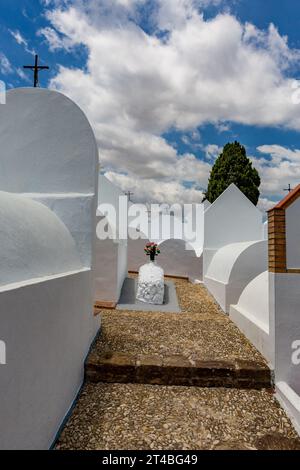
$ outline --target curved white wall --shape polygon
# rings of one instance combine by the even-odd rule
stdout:
[[[272,365],[274,365],[274,339],[270,323],[269,280],[269,271],[264,271],[252,280],[244,289],[236,305],[230,305],[230,317],[245,335]]]
[[[225,312],[229,311],[230,304],[236,304],[243,290],[248,283],[259,274],[267,269],[268,261],[268,247],[266,239],[261,241],[230,244],[218,250],[213,257],[208,268],[207,274],[205,276],[205,283],[220,305]]]
[[[170,239],[160,244],[161,253],[157,259],[158,264],[162,266],[166,275],[174,276],[187,277],[193,279],[202,279],[202,255],[198,257],[194,250],[186,250],[186,243],[182,240],[176,240]],[[138,271],[142,265],[148,262],[148,258],[144,253],[144,247],[149,240],[143,239],[136,240],[128,240],[128,267],[129,271]]]
[[[95,137],[87,119],[80,109],[69,99],[57,92],[43,89],[20,89],[7,92],[7,105],[0,106],[0,190],[6,190],[0,194],[0,272],[1,276],[0,297],[0,324],[1,340],[6,342],[7,364],[1,368],[0,387],[0,449],[44,449],[49,448],[82,383],[84,375],[84,361],[90,346],[100,325],[99,317],[93,316],[93,273],[91,267],[94,254],[98,153]]]
[[[75,243],[67,228],[56,215],[45,206],[41,204],[17,195],[4,192],[0,192],[0,256],[1,260],[0,269],[0,285],[22,281],[81,269],[82,265],[78,256]]]
[[[161,253],[158,258],[158,263],[164,270],[165,274],[177,276],[187,277],[193,279],[202,279],[202,257],[197,257],[194,250],[186,250],[186,243],[182,240],[175,240],[171,239],[163,242],[160,245]]]
[[[224,283],[228,283],[232,274],[233,267],[240,256],[243,252],[253,245],[253,242],[242,242],[240,243],[235,243],[227,245],[219,249],[214,256],[210,264],[207,272],[207,276],[220,281]]]
[[[0,131],[1,153],[0,187],[3,191],[22,193],[93,193],[95,186],[95,159],[98,154],[96,141],[90,125],[85,115],[75,103],[60,93],[51,90],[27,88],[11,90],[7,94],[6,105],[0,108]]]
[[[240,311],[245,313],[246,315],[255,319],[257,323],[261,324],[264,329],[268,332],[269,330],[269,278],[268,271],[264,271],[250,282],[246,287],[242,293],[240,297],[238,302],[237,307]]]

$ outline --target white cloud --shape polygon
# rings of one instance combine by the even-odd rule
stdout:
[[[9,30],[10,33],[17,43],[18,44],[24,47],[25,51],[33,55],[35,54],[35,51],[28,46],[28,42],[22,35],[19,30]]]
[[[212,160],[212,161],[216,159],[222,152],[223,148],[215,144],[209,144],[204,147],[204,148],[207,160]]]
[[[9,30],[10,33],[14,38],[19,45],[24,45],[26,48],[28,44],[24,37],[21,35],[20,31],[16,30],[17,31]]]
[[[23,80],[29,83],[31,83],[31,81],[28,76],[24,73],[23,69],[19,68],[17,68],[16,71],[17,75]]]
[[[72,48],[73,44],[66,36],[62,37],[58,34],[56,30],[50,27],[47,27],[40,29],[37,34],[39,36],[43,36],[46,40],[49,46],[49,50],[53,52],[54,52],[59,49],[64,49],[68,51]]]
[[[264,213],[271,209],[275,206],[278,201],[273,201],[267,198],[260,197],[262,198],[259,199],[258,206],[257,204],[258,209],[262,211]]]
[[[134,194],[133,198],[134,202],[149,202],[164,203],[166,202],[170,204],[177,203],[200,203],[203,198],[203,192],[194,186],[190,187],[185,187],[177,181],[166,182],[162,185],[160,181],[156,179],[151,179],[143,180],[142,186],[139,178],[121,174],[114,172],[106,172],[105,175],[108,179],[125,191],[129,188]]]
[[[280,195],[285,196],[284,190],[288,185],[295,186],[300,182],[300,149],[291,149],[278,145],[264,145],[258,147],[258,151],[262,154],[268,157],[253,159],[254,163],[260,174],[262,179],[262,187],[261,189],[264,195],[269,195],[273,196]]]
[[[12,66],[9,60],[4,53],[0,52],[0,70],[1,74],[6,75],[12,72],[13,70]]]
[[[162,137],[163,133],[173,128],[182,131],[187,135],[200,126],[209,122],[217,126],[220,131],[228,129],[228,123],[234,122],[252,125],[281,126],[300,130],[300,117],[298,107],[292,104],[292,80],[287,75],[289,67],[299,58],[299,52],[289,48],[287,39],[281,36],[273,25],[266,31],[259,30],[252,25],[240,23],[237,18],[227,13],[223,13],[210,20],[205,20],[198,9],[211,2],[187,0],[156,0],[159,7],[152,18],[155,34],[146,33],[138,24],[139,8],[146,0],[91,0],[87,1],[76,0],[55,2],[56,8],[48,10],[47,17],[51,25],[40,31],[53,51],[62,48],[69,51],[80,43],[87,47],[88,57],[86,71],[60,67],[58,75],[51,81],[51,86],[60,90],[78,102],[87,114],[94,127],[100,150],[100,158],[103,168],[115,175],[120,173],[120,180],[139,184],[141,194],[147,188],[154,188],[154,180],[160,186],[174,184],[172,195],[179,184],[183,195],[187,195],[186,181],[193,181],[205,189],[210,166],[191,155],[178,155],[177,150]],[[209,148],[207,154],[211,159],[219,149]],[[160,34],[164,28],[169,30],[168,35]],[[268,188],[271,183],[268,178],[264,187]]]

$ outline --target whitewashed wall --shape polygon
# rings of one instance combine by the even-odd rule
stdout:
[[[270,322],[269,282],[269,271],[264,271],[255,278],[246,286],[239,299],[237,304],[230,306],[230,317],[239,328],[252,343],[257,348],[274,368],[274,332]]]
[[[41,89],[19,89],[8,92],[6,105],[0,108],[0,225],[6,229],[1,231],[0,258],[1,283],[0,292],[0,339],[6,343],[7,364],[0,367],[0,449],[47,449],[51,444],[82,383],[85,358],[92,341],[100,326],[93,314],[93,284],[92,263],[94,246],[98,160],[98,151],[92,129],[82,111],[71,101],[60,93]]]
[[[270,291],[270,323],[274,323],[275,339],[275,375],[276,387],[279,399],[290,414],[299,433],[300,433],[300,186],[296,188],[295,201],[285,209],[286,221],[286,251],[287,269],[297,270],[296,272],[278,273],[269,273]]]
[[[300,269],[300,197],[291,205],[286,209],[286,244],[287,266],[288,269]]]
[[[64,274],[6,286],[0,288],[0,335],[6,344],[6,365],[0,366],[0,412],[1,418],[0,449],[48,449],[52,443],[64,417],[72,404],[83,381],[84,361],[95,333],[91,311],[91,299],[90,295],[91,273],[88,269],[71,274]]]
[[[81,109],[68,98],[60,93],[44,89],[21,88],[7,92],[7,103],[0,110],[1,169],[0,174],[0,190],[19,193],[32,199],[39,200],[53,210],[67,226],[76,242],[78,251],[85,266],[90,266],[92,261],[92,253],[91,248],[94,242],[95,230],[90,222],[92,213],[96,211],[96,201],[94,195],[95,187],[97,183],[98,151],[96,141],[90,125]]]
[[[123,284],[128,272],[127,249],[128,251],[127,240],[119,240],[119,226],[118,222],[120,213],[119,208],[119,199],[122,195],[124,199],[124,193],[103,175],[99,175],[98,208],[102,204],[107,205],[111,205],[115,208],[116,221],[111,218],[109,214],[105,217],[105,221],[112,232],[115,232],[115,240],[110,239],[104,240],[97,238],[96,243],[95,274],[95,300],[99,302],[103,301],[114,302],[118,302]],[[103,220],[103,216],[97,215],[97,223],[101,220]]]
[[[213,255],[220,247],[237,242],[256,241],[262,239],[262,214],[234,184],[231,184],[215,202],[211,206],[206,209],[204,217],[204,275],[205,275]]]
[[[230,304],[236,304],[241,294],[248,283],[258,275],[267,269],[268,263],[268,245],[266,240],[252,242],[244,242],[229,244],[219,249],[214,255],[209,265],[205,278],[205,284],[225,312],[229,312]]]
[[[253,243],[263,240],[263,233],[262,214],[235,185],[231,184],[209,208],[204,212],[204,234],[203,267],[204,283],[210,291],[216,298],[224,310],[228,313],[231,302],[236,303],[240,294],[249,281],[267,269],[267,243]],[[230,275],[223,279],[224,267]]]
[[[158,243],[162,252],[156,260],[163,268],[166,275],[184,277],[190,278],[192,280],[202,280],[202,258],[204,231],[204,209],[209,206],[209,202],[204,205],[200,205],[197,222],[197,240],[191,243],[187,239],[188,232],[185,229],[186,221],[181,218],[168,215],[169,214],[159,214],[151,218],[151,223],[148,219],[148,214],[145,212],[146,228],[147,226],[150,241]],[[130,271],[138,271],[140,267],[148,260],[144,253],[144,247],[149,240],[145,237],[145,239],[133,240],[129,239],[128,246],[128,267]],[[158,237],[154,238],[152,230],[154,226],[162,227],[163,223],[170,224],[170,229],[169,238],[161,231]],[[136,226],[133,221],[130,225],[130,234],[136,233],[135,230]],[[193,230],[196,230],[196,218],[194,220]],[[173,229],[177,223],[178,233]],[[176,238],[177,235],[181,235],[181,238]]]

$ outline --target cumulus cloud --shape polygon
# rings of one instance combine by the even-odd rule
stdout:
[[[276,205],[279,200],[274,201],[267,198],[260,197],[259,201],[257,206],[259,210],[264,213],[271,209]]]
[[[264,195],[275,196],[279,194],[284,194],[284,189],[286,189],[288,184],[295,186],[300,182],[300,149],[291,149],[278,145],[264,145],[258,147],[258,150],[264,157],[254,159],[254,164],[260,173],[262,180],[262,191]]]
[[[105,175],[109,180],[125,191],[129,188],[134,192],[133,199],[136,202],[162,203],[174,204],[177,203],[201,203],[203,198],[203,192],[197,187],[195,185],[191,187],[186,187],[177,181],[171,181],[162,183],[157,179],[149,179],[143,180],[142,186],[139,178],[114,172],[106,172]]]
[[[150,14],[152,32],[146,32],[139,21],[142,9],[149,2],[145,0],[59,0],[55,2],[47,1],[49,26],[40,31],[52,50],[62,49],[69,50],[83,44],[88,52],[86,71],[62,67],[50,86],[60,90],[80,104],[93,124],[99,145],[102,168],[124,185],[125,181],[141,194],[149,188],[148,198],[160,193],[162,187],[169,188],[164,191],[166,199],[169,191],[175,195],[179,184],[182,197],[190,197],[191,186],[187,186],[185,181],[205,189],[210,165],[190,154],[181,154],[161,136],[171,129],[192,133],[203,124],[212,123],[220,130],[226,130],[230,122],[251,125],[281,126],[300,130],[299,108],[292,103],[292,81],[288,76],[288,70],[299,58],[299,51],[289,48],[287,38],[281,36],[273,24],[267,31],[259,30],[250,24],[242,24],[237,18],[225,12],[205,21],[201,11],[205,6],[222,2],[197,0],[156,0]],[[203,150],[211,160],[219,150],[216,146]],[[263,188],[268,188],[271,182],[269,177]],[[268,164],[261,162],[260,169]]]
[[[204,148],[206,156],[207,159],[210,160],[214,161],[222,152],[223,148],[215,144],[209,144],[204,147]]]

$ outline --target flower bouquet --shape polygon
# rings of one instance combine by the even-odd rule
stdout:
[[[157,254],[160,254],[160,250],[157,244],[152,242],[148,242],[150,243],[147,243],[144,249],[145,254],[148,256],[150,256],[150,260],[153,261],[155,261],[155,257],[159,255]]]

